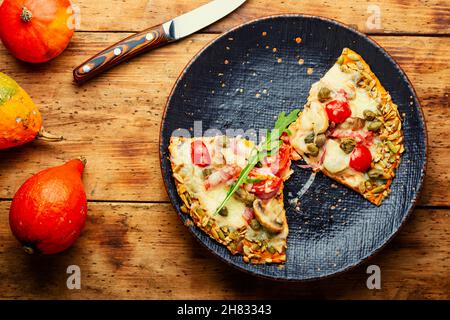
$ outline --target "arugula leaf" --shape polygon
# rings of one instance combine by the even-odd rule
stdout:
[[[244,183],[256,183],[264,181],[262,180],[264,179],[253,178],[249,178],[247,177]]]
[[[245,183],[251,179],[247,178],[252,169],[267,156],[277,152],[282,143],[280,140],[281,135],[285,132],[289,134],[288,126],[296,120],[300,111],[299,109],[295,109],[286,116],[285,112],[280,113],[275,123],[274,129],[266,134],[266,139],[257,147],[252,150],[247,164],[241,172],[235,183],[233,183],[225,198],[216,210],[215,214],[222,210],[228,201],[243,183]]]

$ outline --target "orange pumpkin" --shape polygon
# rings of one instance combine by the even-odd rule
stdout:
[[[72,245],[79,236],[85,224],[87,213],[87,200],[81,176],[87,163],[84,157],[76,160],[72,160],[61,166],[47,169],[38,173],[30,178],[19,188],[12,201],[9,218],[11,230],[15,236],[23,245],[24,250],[28,253],[38,252],[45,254],[54,254],[65,250]]]
[[[73,11],[69,0],[4,0],[0,8],[0,38],[8,50],[18,59],[32,63],[39,63],[49,61],[62,53],[67,46],[74,32]]]
[[[45,131],[42,126],[42,116],[38,109],[28,94],[11,78],[0,72],[0,150],[18,146],[29,142],[37,138],[48,141],[60,141],[63,137],[53,135]]]

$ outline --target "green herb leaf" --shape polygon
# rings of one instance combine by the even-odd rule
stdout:
[[[285,112],[280,113],[275,123],[274,129],[268,132],[265,139],[257,148],[253,149],[249,158],[247,164],[241,172],[236,182],[232,185],[225,198],[216,210],[215,214],[222,210],[228,201],[238,189],[243,184],[248,180],[248,175],[258,162],[261,162],[266,156],[277,152],[282,143],[280,140],[281,135],[288,130],[288,126],[296,120],[300,111],[299,109],[295,109],[286,116]]]
[[[248,176],[244,183],[256,183],[264,181],[262,179],[254,178],[248,178]]]
[[[245,181],[248,175],[257,163],[259,158],[258,153],[256,149],[253,149],[252,155],[249,159],[248,163],[241,172],[236,182],[232,185],[225,198],[216,210],[215,213],[216,214],[222,210],[228,201],[238,189]]]

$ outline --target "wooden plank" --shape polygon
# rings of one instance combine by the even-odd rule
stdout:
[[[386,0],[371,2],[346,0],[342,1],[318,0],[305,0],[300,2],[297,0],[271,1],[269,5],[267,0],[250,0],[236,11],[221,21],[208,28],[208,32],[222,32],[232,27],[263,16],[290,13],[299,13],[311,15],[318,15],[338,20],[359,29],[364,32],[375,33],[422,33],[443,34],[448,32],[450,5],[448,1],[438,0],[425,1],[421,0]],[[79,6],[81,19],[80,30],[95,31],[138,31],[171,19],[210,1],[208,0],[189,0],[177,1],[155,0],[150,1],[146,0],[123,1],[119,0],[101,0],[95,1],[79,0],[74,2]],[[379,13],[380,24],[376,24],[375,15]]]
[[[17,62],[0,46],[0,69],[14,77],[32,96],[43,112],[46,126],[50,131],[63,133],[66,137],[65,142],[53,144],[36,142],[20,148],[0,152],[0,198],[11,198],[19,186],[32,174],[44,168],[60,164],[64,161],[82,154],[88,158],[88,164],[84,178],[89,198],[93,200],[150,201],[168,201],[161,179],[158,150],[160,121],[166,100],[177,77],[194,54],[216,36],[208,34],[197,35],[183,41],[139,57],[80,87],[75,86],[72,82],[71,71],[76,65],[108,44],[127,35],[120,33],[77,33],[70,47],[62,56],[48,64],[32,66]],[[450,155],[449,151],[450,142],[447,136],[450,113],[449,102],[450,64],[448,58],[449,38],[425,37],[390,37],[383,36],[373,38],[387,49],[405,70],[415,87],[422,103],[428,125],[430,148],[430,156],[424,192],[420,204],[425,205],[450,205],[449,171]]]
[[[22,252],[19,244],[10,233],[7,220],[8,202],[2,201],[0,205],[0,282],[2,286],[0,298],[67,299],[253,299],[317,298],[344,299],[450,299],[450,279],[447,274],[450,261],[449,210],[417,210],[397,237],[380,253],[366,263],[352,271],[330,279],[305,284],[274,282],[247,275],[221,262],[199,244],[182,224],[169,204],[125,204],[89,203],[89,219],[82,236],[71,250],[59,255],[50,257],[28,256]],[[366,288],[366,267],[372,263],[381,267],[382,289],[373,291]],[[68,290],[66,286],[66,268],[70,265],[78,265],[81,269],[81,290]]]

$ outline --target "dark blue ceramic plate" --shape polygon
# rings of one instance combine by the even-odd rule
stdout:
[[[334,63],[344,47],[349,47],[362,55],[391,95],[404,117],[405,152],[392,187],[392,193],[380,207],[376,207],[351,190],[337,184],[320,173],[312,177],[310,171],[296,167],[299,163],[293,163],[295,173],[285,186],[285,203],[289,228],[287,259],[284,269],[274,265],[253,265],[244,263],[240,256],[232,256],[225,247],[219,245],[191,224],[189,228],[196,238],[215,254],[231,265],[256,275],[283,280],[303,280],[325,277],[348,270],[372,255],[386,244],[397,232],[414,206],[423,181],[426,159],[427,138],[423,115],[417,98],[411,84],[402,70],[380,46],[366,36],[337,22],[322,18],[298,15],[285,15],[261,19],[238,27],[214,40],[191,61],[178,80],[168,101],[162,125],[160,151],[163,176],[170,199],[184,222],[190,218],[180,211],[181,201],[177,194],[171,172],[167,149],[172,132],[179,128],[192,129],[195,121],[202,121],[203,130],[215,128],[223,132],[227,129],[258,129],[271,128],[277,115],[282,111],[288,112],[295,108],[303,108],[312,84],[320,79]],[[299,211],[288,201],[300,195],[301,206]],[[301,44],[294,40],[301,37]],[[314,72],[308,75],[308,68]]]

